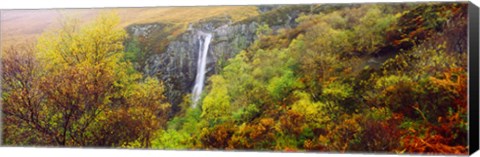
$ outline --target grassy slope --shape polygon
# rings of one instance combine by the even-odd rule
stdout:
[[[165,22],[183,25],[195,22],[202,19],[217,16],[230,16],[236,21],[259,14],[255,6],[216,6],[214,7],[168,7],[146,8],[126,8],[104,9],[67,9],[45,10],[16,10],[2,11],[0,22],[1,24],[1,40],[0,42],[3,46],[23,41],[27,39],[30,40],[34,39],[44,31],[49,28],[54,28],[59,26],[59,19],[66,15],[76,17],[84,22],[92,20],[100,12],[106,10],[113,10],[117,12],[122,19],[120,26],[125,27],[131,24],[158,22]]]

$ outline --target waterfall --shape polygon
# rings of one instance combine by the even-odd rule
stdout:
[[[199,35],[200,34],[198,38],[199,42],[198,56],[197,67],[197,72],[194,86],[192,92],[192,100],[193,104],[192,107],[195,108],[200,98],[203,89],[206,71],[206,65],[207,57],[209,46],[212,36],[212,34],[208,33],[199,32]]]

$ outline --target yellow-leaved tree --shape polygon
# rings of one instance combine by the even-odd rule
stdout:
[[[25,101],[12,99],[14,98],[4,94],[2,98],[8,100],[5,105],[11,105],[12,111],[21,112],[29,112],[24,114],[9,114],[9,111],[4,112],[13,119],[29,124],[16,128],[34,132],[24,136],[33,136],[29,138],[41,138],[48,145],[77,146],[122,146],[134,144],[139,147],[148,147],[151,134],[160,128],[166,123],[167,115],[170,106],[163,95],[163,85],[155,78],[144,78],[123,58],[124,52],[123,42],[126,36],[125,30],[118,26],[120,20],[118,16],[112,13],[103,13],[92,23],[79,27],[79,23],[74,20],[66,20],[58,31],[54,31],[43,34],[38,40],[36,51],[33,56],[41,70],[33,76],[39,87],[33,89],[37,94],[43,96],[34,104],[23,105]],[[21,139],[11,139],[9,144],[38,144],[26,142]],[[28,110],[15,110],[15,106],[27,106]],[[15,84],[15,80],[7,83]]]

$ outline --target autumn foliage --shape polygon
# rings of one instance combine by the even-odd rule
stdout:
[[[164,101],[162,85],[156,80],[151,78],[141,79],[141,74],[133,70],[128,62],[122,61],[123,41],[125,35],[124,31],[116,26],[119,19],[114,16],[105,14],[101,16],[93,23],[78,29],[74,21],[69,21],[64,24],[61,30],[45,34],[38,41],[35,47],[31,45],[21,45],[11,48],[4,52],[2,62],[4,69],[2,74],[5,79],[3,83],[3,97],[4,129],[3,136],[6,144],[17,145],[26,145],[33,143],[55,146],[119,146],[139,140],[142,146],[148,146],[153,132],[162,127],[166,122],[165,118],[169,107]]]
[[[220,71],[209,78],[197,108],[190,107],[191,102],[187,94],[181,104],[167,104],[162,81],[148,76],[134,67],[131,57],[146,55],[127,51],[132,49],[133,41],[126,41],[126,32],[117,26],[119,18],[112,15],[102,15],[92,23],[81,27],[73,21],[66,22],[60,30],[46,33],[34,43],[19,45],[5,49],[2,54],[2,70],[3,136],[5,145],[91,146],[137,148],[176,149],[296,151],[363,152],[449,154],[466,154],[469,148],[467,138],[468,123],[467,116],[468,104],[466,30],[466,3],[418,3],[412,4],[371,4],[331,6],[318,11],[323,5],[296,10],[301,13],[289,20],[295,25],[279,28],[273,20],[289,7],[259,15],[255,41],[223,64]]]

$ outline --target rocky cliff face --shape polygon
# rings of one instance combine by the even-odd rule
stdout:
[[[241,50],[246,48],[254,41],[257,25],[255,22],[240,24],[233,24],[226,18],[224,19],[210,19],[189,26],[188,30],[173,41],[170,42],[163,52],[153,52],[147,59],[143,71],[145,75],[157,77],[164,82],[166,89],[165,93],[171,104],[177,105],[181,102],[184,95],[191,92],[195,79],[197,67],[198,52],[200,47],[199,37],[201,32],[213,33],[213,35],[208,53],[206,82],[208,81],[208,77],[218,72],[221,67],[218,63],[225,63],[228,59],[233,57]],[[154,33],[160,28],[159,24],[147,24],[143,25],[138,25],[129,28],[130,35],[135,36],[146,36],[149,34],[162,34],[160,33]]]
[[[256,30],[260,23],[269,25],[274,31],[283,28],[290,28],[296,26],[295,19],[300,14],[301,9],[296,8],[289,8],[282,10],[275,10],[265,13],[260,16],[244,20],[240,22],[232,23],[228,17],[206,19],[197,23],[190,25],[187,31],[173,39],[169,39],[168,45],[162,49],[150,49],[146,51],[163,51],[161,52],[147,52],[148,56],[143,64],[143,69],[141,69],[145,75],[156,77],[163,81],[166,88],[165,94],[173,107],[173,113],[179,110],[178,106],[182,101],[185,95],[191,93],[195,81],[200,44],[199,37],[202,32],[213,34],[208,53],[205,84],[210,76],[219,72],[225,63],[243,49],[246,49],[256,38]],[[147,24],[131,26],[127,28],[127,32],[132,36],[141,36],[154,40],[148,40],[147,45],[158,45],[157,41],[164,43],[168,35],[162,32],[162,28],[166,28],[168,24],[160,24]],[[270,9],[263,9],[266,11]]]

